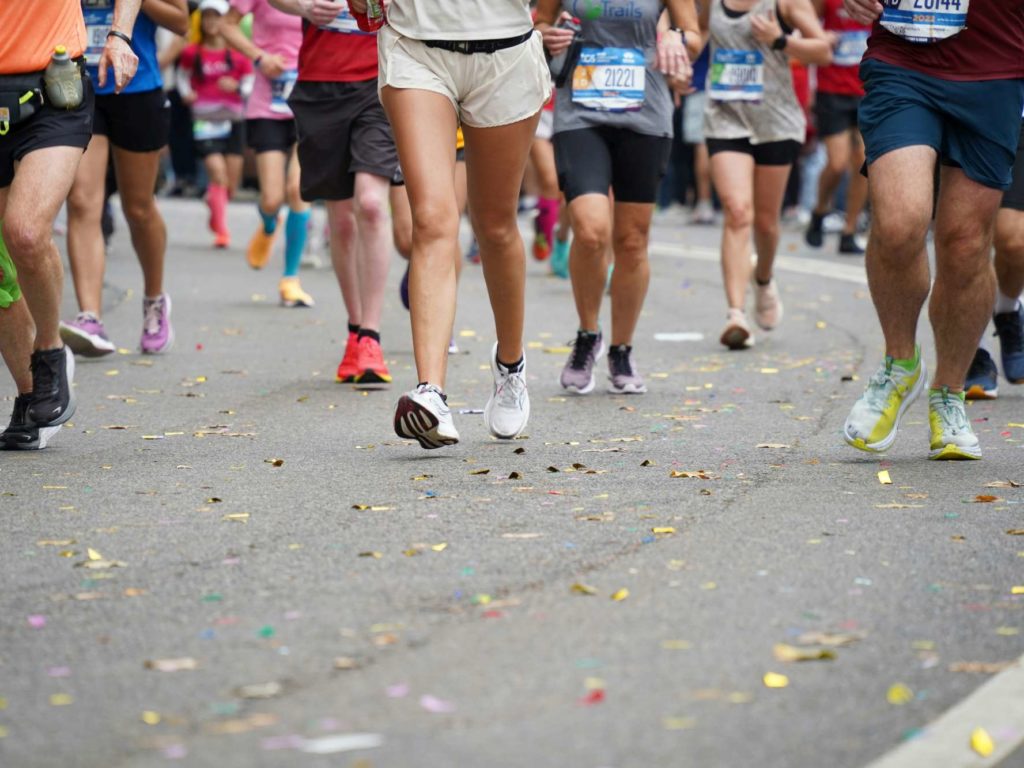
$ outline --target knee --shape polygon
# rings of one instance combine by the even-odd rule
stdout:
[[[1024,229],[1017,229],[1013,231],[1007,232],[997,230],[995,240],[996,260],[1016,264],[1024,263]]]
[[[377,190],[361,190],[356,193],[354,202],[356,214],[359,218],[362,224],[374,227],[380,227],[386,222],[387,214],[385,199]]]
[[[458,237],[459,217],[454,205],[448,206],[427,203],[419,206],[413,212],[413,224],[411,236],[415,240],[422,243],[434,243],[448,239],[455,241]],[[483,239],[482,232],[476,232],[478,239]]]
[[[579,251],[588,254],[603,256],[608,247],[610,239],[610,226],[608,222],[595,219],[586,219],[581,217],[574,219],[574,241]]]
[[[474,221],[474,231],[481,246],[488,250],[504,250],[510,247],[519,240],[520,236],[516,220],[508,221],[503,219],[482,217]]]
[[[747,228],[753,224],[753,207],[751,202],[746,200],[729,200],[727,199],[722,201],[725,226],[732,229]]]
[[[826,168],[828,173],[836,177],[840,177],[849,169],[849,156],[839,153],[833,153],[828,159]]]
[[[924,247],[929,223],[928,219],[909,216],[906,210],[902,210],[903,216],[881,216],[876,214],[872,222],[871,237],[880,247],[875,251],[884,261],[888,256],[901,263],[910,252],[917,253]]]
[[[396,223],[392,231],[395,248],[402,257],[406,259],[410,259],[412,248],[412,236],[411,227],[400,225]]]
[[[964,217],[964,220],[953,223],[943,222],[941,226],[937,227],[935,238],[937,258],[946,253],[960,262],[971,261],[976,261],[980,259],[988,260],[989,235],[984,226],[972,218]]]
[[[43,258],[47,252],[51,241],[50,223],[34,220],[14,220],[8,219],[3,222],[2,235],[10,254],[20,273],[31,273],[43,267]]]
[[[753,223],[755,234],[760,237],[775,237],[779,235],[780,227],[778,215],[774,212],[757,212]]]
[[[278,211],[282,206],[284,202],[283,196],[279,190],[274,189],[262,188],[260,192],[260,208],[264,213],[271,214]]]
[[[615,256],[616,264],[629,268],[646,261],[647,256],[648,238],[646,231],[639,229],[631,229],[615,235]]]
[[[128,198],[122,198],[122,211],[125,218],[130,227],[133,227],[146,224],[160,217],[154,198],[141,197],[136,199]]]
[[[98,206],[94,204],[98,196],[91,194],[80,188],[76,184],[72,189],[67,198],[67,211],[69,219],[80,220],[84,220],[93,217],[98,219],[102,213],[102,204]]]

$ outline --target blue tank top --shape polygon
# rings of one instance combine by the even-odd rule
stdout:
[[[137,72],[122,93],[136,93],[154,90],[163,87],[162,79],[157,60],[156,35],[157,25],[147,16],[140,11],[132,32],[132,48],[139,60]],[[106,37],[113,23],[113,0],[83,0],[82,4],[87,33],[86,60],[90,77],[94,84],[98,95],[114,93],[113,72],[108,72],[107,85],[101,89],[98,84],[98,61],[106,41]]]

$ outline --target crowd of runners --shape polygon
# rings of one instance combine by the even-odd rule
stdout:
[[[411,321],[417,381],[396,403],[394,430],[428,449],[459,442],[444,388],[463,262],[481,264],[497,336],[489,357],[494,386],[483,417],[492,436],[509,440],[524,431],[531,413],[523,341],[527,253],[570,281],[579,325],[559,385],[582,397],[597,388],[599,361],[607,356],[607,390],[620,395],[647,392],[633,339],[651,279],[647,247],[657,204],[678,191],[680,166],[692,175],[692,226],[721,224],[721,260],[726,311],[719,342],[737,353],[754,345],[755,332],[778,332],[785,314],[774,268],[783,217],[803,182],[810,190],[804,240],[815,250],[836,230],[838,254],[862,258],[885,341],[885,358],[848,416],[842,435],[850,446],[873,453],[889,449],[908,405],[927,391],[932,459],[981,458],[963,400],[997,397],[998,372],[987,328],[993,320],[1005,380],[1024,381],[1024,0],[389,0],[25,0],[0,6],[0,349],[17,391],[2,449],[42,449],[75,412],[74,360],[115,352],[102,318],[107,199],[115,187],[142,273],[141,353],[162,354],[173,346],[172,302],[163,282],[168,236],[156,193],[169,142],[175,170],[200,161],[213,248],[231,248],[226,210],[239,189],[246,149],[254,156],[258,191],[244,252],[249,268],[265,269],[283,239],[279,300],[288,311],[315,304],[298,279],[314,204],[325,207],[330,255],[349,322],[336,380],[364,389],[392,384],[380,336],[389,266],[395,250],[407,262],[400,290]],[[63,257],[52,236],[61,207],[67,209],[67,251],[79,312],[62,323]],[[928,296],[938,364],[929,382],[917,340],[917,320]],[[525,243],[519,229],[525,189],[532,202],[533,237]],[[464,215],[474,234],[470,253],[462,254],[459,235]],[[611,296],[608,334],[601,329],[604,294]],[[926,246],[934,238],[934,284]]]

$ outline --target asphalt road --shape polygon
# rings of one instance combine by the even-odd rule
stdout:
[[[304,271],[316,308],[289,311],[276,306],[277,255],[267,272],[250,272],[240,252],[256,216],[248,205],[231,209],[236,248],[213,252],[198,202],[165,204],[173,244],[168,261],[178,345],[160,359],[137,355],[141,280],[122,227],[108,266],[108,329],[124,353],[78,366],[78,415],[45,452],[0,455],[0,766],[258,766],[627,768],[657,766],[862,767],[912,737],[1024,652],[1024,594],[1024,538],[1006,533],[1024,528],[1024,471],[1024,389],[1002,384],[1001,399],[969,408],[986,455],[979,463],[930,464],[925,406],[915,405],[892,452],[882,459],[852,451],[838,437],[846,413],[879,360],[882,343],[857,260],[804,252],[796,232],[785,236],[787,267],[778,273],[787,310],[783,326],[748,352],[726,353],[716,341],[724,317],[714,229],[685,227],[669,215],[657,226],[652,288],[635,343],[649,395],[565,397],[556,383],[576,321],[568,284],[529,264],[528,368],[533,414],[527,435],[511,444],[492,440],[476,412],[457,415],[461,445],[429,453],[394,436],[390,424],[397,393],[415,384],[407,315],[390,290],[382,339],[397,383],[393,392],[362,394],[332,381],[344,339],[344,311],[330,270]],[[460,296],[458,344],[448,384],[454,409],[481,410],[490,391],[487,356],[493,336],[480,269],[467,266]],[[997,706],[985,725],[999,748],[1024,736],[1024,722]],[[832,659],[795,662],[776,659],[776,644],[822,650],[821,640],[839,643]],[[972,756],[966,737],[948,765]],[[787,687],[768,688],[767,673],[785,676]],[[1024,766],[1019,749],[1000,764]]]

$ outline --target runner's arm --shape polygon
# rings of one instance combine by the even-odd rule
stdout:
[[[240,25],[243,15],[238,9],[232,6],[226,15],[222,17],[220,30],[229,47],[237,51],[253,62],[264,55],[263,51],[252,42],[241,30]]]
[[[832,45],[821,24],[810,0],[780,0],[779,9],[790,27],[801,35],[790,34],[786,35],[783,51],[789,56],[804,64],[829,65],[832,60]],[[751,16],[751,23],[754,37],[762,43],[771,44],[783,35],[783,30],[773,10],[766,14]]]
[[[698,58],[703,48],[703,44],[696,0],[666,0],[665,4],[671,21],[672,26],[683,31],[689,62]]]
[[[301,16],[314,24],[323,25],[331,23],[346,7],[346,0],[268,0],[270,5],[280,11],[293,15]]]
[[[189,27],[189,14],[187,0],[143,0],[141,7],[143,13],[158,25],[179,35],[187,34]]]
[[[708,45],[710,38],[710,19],[711,3],[715,0],[698,0],[697,4],[699,28],[701,35],[701,50]]]
[[[845,9],[855,21],[864,24],[873,24],[883,12],[883,6],[876,0],[844,0],[844,5]]]
[[[173,65],[177,61],[187,44],[186,36],[178,35],[167,45],[163,49],[159,51],[157,59],[160,69]]]
[[[551,56],[558,56],[571,45],[574,35],[573,30],[555,27],[556,23],[563,18],[571,18],[571,15],[565,12],[560,12],[561,4],[560,0],[540,0],[537,5],[535,15],[535,27],[541,34],[546,49]]]
[[[106,86],[108,69],[114,69],[115,93],[120,93],[132,78],[137,70],[138,58],[133,52],[129,43],[117,36],[108,35],[98,63],[98,82],[101,87]],[[130,38],[143,0],[115,0],[112,30]]]

